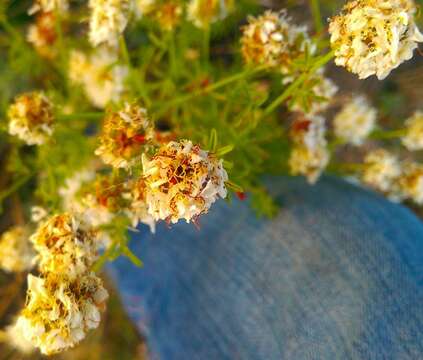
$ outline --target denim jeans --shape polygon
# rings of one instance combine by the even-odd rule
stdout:
[[[269,190],[281,205],[280,213],[273,219],[258,219],[245,201],[235,200],[230,204],[220,200],[200,221],[200,231],[190,224],[180,223],[169,228],[160,223],[154,236],[144,227],[132,237],[131,248],[144,262],[144,268],[136,268],[126,259],[121,258],[109,266],[110,273],[115,280],[127,311],[147,340],[151,359],[176,360],[293,359],[423,359],[423,225],[409,210],[400,205],[391,203],[377,195],[335,178],[325,178],[312,188],[299,178],[272,178],[267,181]]]

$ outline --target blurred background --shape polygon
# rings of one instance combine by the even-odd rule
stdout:
[[[395,127],[395,122],[400,121],[410,115],[417,109],[422,108],[423,84],[423,58],[420,53],[397,69],[383,83],[372,78],[364,81],[330,64],[325,73],[339,85],[341,94],[340,99],[355,92],[367,94],[380,113],[380,121],[388,127]],[[76,349],[49,358],[54,359],[103,359],[146,359],[146,344],[125,313],[120,303],[119,296],[113,288],[113,284],[107,280],[107,274],[102,275],[110,295],[107,309],[98,331],[93,331]],[[26,274],[7,274],[0,271],[0,327],[2,328],[13,321],[13,317],[22,307],[25,300],[25,284]],[[265,1],[251,1],[255,12],[259,12],[266,8],[278,9],[288,8],[290,13],[297,22],[308,24],[312,29],[313,23],[308,0],[295,0],[277,1],[267,0]],[[3,211],[0,217],[0,233],[13,223],[22,223],[22,211],[19,197],[10,196],[3,204]],[[31,6],[31,1],[21,0],[8,1],[16,21],[24,28],[30,19],[24,12]],[[5,103],[17,90],[10,87],[7,70],[2,62],[3,54],[0,53],[0,102]],[[337,13],[345,2],[341,0],[321,0],[323,19]],[[6,345],[0,344],[0,360],[9,359],[25,359],[25,357]],[[4,168],[2,161],[7,151],[0,140],[0,191],[8,182],[8,175]],[[347,146],[341,150],[346,158],[358,156],[356,152],[364,149],[352,149]],[[236,18],[242,19],[233,30],[235,35],[238,28],[245,22],[246,17],[236,13]],[[34,353],[29,356],[30,359],[43,359],[41,355]],[[211,53],[213,57],[213,47],[218,45],[217,40],[212,40]],[[423,24],[423,16],[419,15],[418,22],[421,29]],[[235,11],[244,14],[246,9],[239,8]],[[418,6],[423,6],[423,0],[417,0]],[[423,212],[415,208],[416,212],[423,216]],[[16,83],[18,87],[22,84]],[[2,31],[0,26],[0,36]]]

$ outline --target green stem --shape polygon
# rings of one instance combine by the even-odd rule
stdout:
[[[272,112],[284,101],[293,94],[296,89],[311,75],[318,69],[324,65],[332,59],[334,55],[332,51],[319,58],[309,70],[301,75],[283,91],[283,93],[267,106],[264,111],[264,115],[268,115]]]
[[[18,190],[21,187],[28,181],[32,178],[34,174],[32,172],[31,174],[27,174],[27,175],[22,177],[18,180],[14,182],[12,186],[11,186],[7,189],[1,192],[0,193],[0,204],[8,197]]]
[[[403,136],[407,133],[407,129],[398,129],[396,130],[386,131],[380,130],[376,130],[369,135],[370,140],[371,139],[379,140],[388,139],[392,139],[399,138]]]
[[[210,27],[211,26],[207,25],[204,30],[203,33],[203,47],[204,67],[207,68],[209,63],[210,53]]]
[[[128,67],[131,67],[130,57],[129,53],[125,39],[123,35],[122,34],[119,38],[119,45],[121,53],[123,60]]]
[[[317,33],[321,33],[322,32],[324,27],[323,24],[321,14],[320,5],[319,0],[310,0],[310,4],[316,30]]]
[[[66,120],[85,119],[91,119],[95,120],[100,119],[105,116],[103,112],[88,112],[86,113],[81,113],[65,114],[61,114],[57,116],[58,119],[62,120]]]

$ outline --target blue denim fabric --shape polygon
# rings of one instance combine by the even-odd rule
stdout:
[[[152,359],[175,360],[293,359],[423,359],[423,225],[411,212],[402,206],[391,203],[379,196],[337,179],[325,178],[312,188],[299,179],[274,178],[268,181],[269,189],[282,205],[279,215],[274,219],[257,219],[246,201],[218,202],[201,221],[201,230],[181,222],[169,229],[163,224],[158,226],[156,235],[151,235],[145,227],[132,239],[131,248],[144,260],[145,268],[137,269],[125,259],[119,259],[108,268],[114,278],[127,311],[147,340]]]

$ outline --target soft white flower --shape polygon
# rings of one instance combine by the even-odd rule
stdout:
[[[87,55],[79,51],[75,50],[71,52],[69,63],[69,78],[74,84],[78,84],[82,86],[85,93],[92,104],[99,108],[104,108],[110,101],[117,102],[120,98],[125,89],[124,82],[128,74],[128,67],[118,64],[116,54],[104,48],[99,48],[93,54]]]
[[[354,96],[341,110],[334,118],[334,129],[335,135],[344,141],[356,145],[361,145],[363,142],[373,130],[375,126],[377,115],[376,109],[372,107],[364,96]]]
[[[67,12],[69,5],[68,0],[35,0],[33,6],[29,9],[28,13],[31,15],[39,11],[45,12],[54,12],[56,11],[60,13],[64,13]]]
[[[225,183],[228,177],[221,160],[187,140],[176,142],[172,141],[161,147],[151,159],[144,158],[144,178],[146,189],[146,200],[149,212],[156,220],[167,220],[175,224],[179,219],[184,219],[188,222],[207,212],[212,204],[219,198],[225,198],[227,193]]]
[[[362,174],[362,181],[372,187],[383,192],[393,191],[395,182],[401,173],[401,166],[397,157],[386,150],[382,149],[377,149],[370,152],[365,156],[364,163],[364,168]]]
[[[406,120],[405,124],[406,126],[406,132],[402,139],[402,143],[407,149],[411,151],[422,150],[423,148],[423,112],[417,111],[413,116]]]
[[[131,192],[127,194],[130,204],[125,211],[126,215],[130,218],[133,227],[136,228],[140,222],[147,225],[150,227],[151,232],[155,232],[155,222],[154,218],[148,211],[148,205],[146,201],[146,187],[145,182],[142,178],[132,183],[131,188]]]
[[[35,260],[35,253],[29,241],[30,234],[28,228],[21,226],[15,226],[1,235],[0,240],[0,268],[8,272],[20,272],[29,270],[34,266]]]
[[[14,103],[10,105],[8,112],[9,122],[8,130],[10,135],[16,136],[29,145],[43,145],[52,134],[53,132],[54,115],[53,117],[53,107],[50,101],[43,93],[37,92],[28,93],[22,94],[16,97]]]
[[[89,39],[93,46],[97,46],[104,43],[114,47],[118,46],[118,40],[121,35],[127,26],[129,14],[132,8],[132,0],[89,0],[89,5],[91,12],[89,26]]]
[[[284,74],[289,74],[292,62],[300,55],[305,53],[307,49],[312,54],[315,50],[315,46],[311,43],[305,26],[298,26],[293,23],[285,11],[277,12],[268,11],[258,17],[249,17],[247,25],[242,28],[241,49],[244,60],[247,64],[264,65],[280,70]]]
[[[409,199],[419,205],[423,205],[423,165],[413,162],[407,162],[402,165],[402,170],[400,175],[397,181],[398,194],[399,199]]]
[[[23,328],[25,322],[20,321],[16,321],[12,324],[6,327],[5,331],[6,337],[7,342],[13,347],[23,354],[28,355],[36,350],[35,349],[34,345],[24,337],[25,328]]]
[[[359,78],[363,79],[375,74],[380,80],[385,78],[391,71],[405,61],[411,59],[413,52],[417,47],[417,43],[423,41],[423,36],[419,31],[413,18],[417,8],[412,0],[355,0],[349,2],[345,5],[341,14],[330,19],[329,31],[331,35],[331,45],[335,53],[335,63],[340,66],[346,67],[348,71],[358,74]]]
[[[191,0],[188,4],[187,11],[187,18],[194,23],[194,25],[200,28],[204,28],[210,25],[212,23],[224,19],[232,9],[234,4],[234,0]]]
[[[53,59],[57,54],[57,45],[55,45],[57,39],[56,26],[62,26],[57,24],[56,23],[57,19],[54,13],[50,12],[46,13],[42,12],[37,17],[35,23],[29,26],[27,34],[27,39],[34,47],[39,54],[49,59]]]

